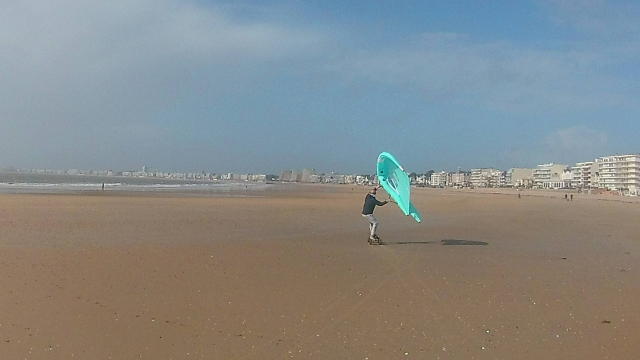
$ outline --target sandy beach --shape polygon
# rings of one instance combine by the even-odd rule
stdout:
[[[521,199],[512,192],[496,193],[415,188],[412,199],[424,218],[421,225],[404,215],[393,204],[375,209],[384,246],[367,246],[368,223],[360,214],[367,188],[345,186],[293,185],[272,191],[256,191],[223,196],[105,193],[83,194],[0,194],[0,265],[2,288],[0,295],[0,358],[5,359],[547,359],[640,359],[640,204],[635,201],[624,202],[577,194],[572,202],[562,200],[563,193],[524,192]]]

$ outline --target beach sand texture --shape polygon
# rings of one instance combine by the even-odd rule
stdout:
[[[250,192],[243,196],[199,196],[174,194],[0,195],[0,358],[5,359],[557,359],[640,359],[640,204],[606,201],[577,195],[572,203],[561,199],[562,194],[533,196],[526,192],[520,200],[514,193],[491,194],[469,191],[415,189],[412,199],[424,218],[420,225],[391,204],[375,209],[384,246],[367,246],[368,223],[360,214],[367,187],[319,186],[288,186],[275,191]]]

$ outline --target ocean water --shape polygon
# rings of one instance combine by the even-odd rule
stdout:
[[[193,192],[225,192],[241,190],[263,190],[272,186],[271,184],[255,182],[212,181],[152,178],[105,176],[71,175],[43,174],[7,172],[0,172],[0,193],[57,193],[74,192],[101,191],[104,183],[104,191],[149,191],[158,192],[162,191]]]

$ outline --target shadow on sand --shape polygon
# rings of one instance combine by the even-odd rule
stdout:
[[[484,246],[489,245],[487,244],[489,243],[480,241],[464,240],[448,239],[444,239],[446,240],[441,240],[442,245],[455,245],[476,246]]]
[[[445,239],[440,241],[411,241],[389,242],[383,242],[382,245],[410,245],[429,244],[434,245],[438,244],[452,246],[461,246],[459,245],[468,246],[485,246],[489,244],[487,242],[467,240],[449,239]]]

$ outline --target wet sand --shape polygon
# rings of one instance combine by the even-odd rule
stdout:
[[[213,196],[133,194],[0,195],[0,265],[2,288],[0,295],[0,353],[2,359],[302,359],[639,359],[640,348],[640,205],[636,202],[597,201],[594,197],[575,195],[573,203],[559,199],[564,194],[493,194],[467,191],[416,189],[413,201],[424,217],[421,225],[402,215],[393,204],[375,209],[384,246],[367,246],[368,222],[359,215],[367,188],[340,186],[293,186],[276,191],[250,192],[241,196]]]

